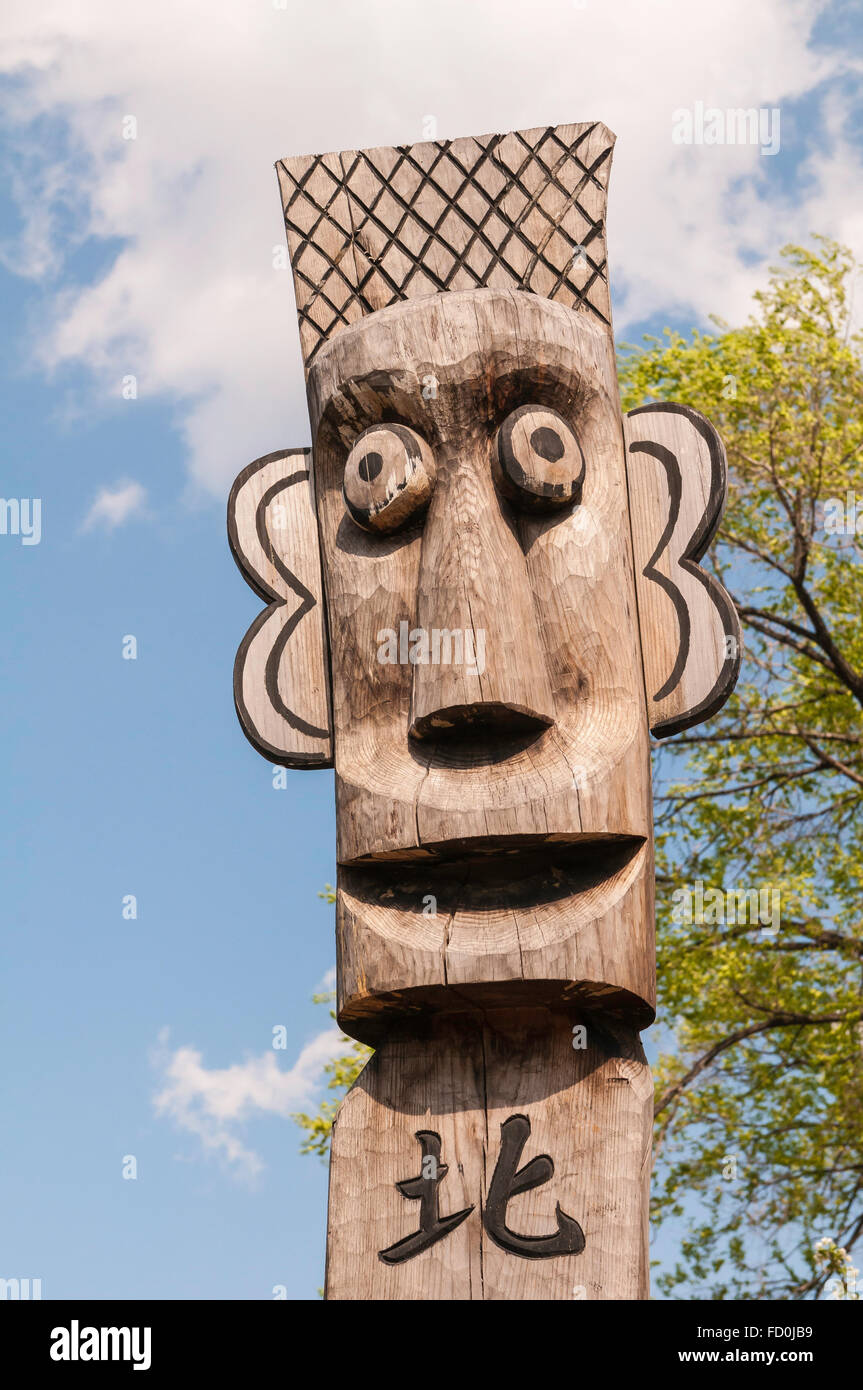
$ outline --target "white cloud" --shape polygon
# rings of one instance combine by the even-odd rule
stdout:
[[[82,524],[82,530],[90,530],[99,525],[112,530],[142,513],[146,498],[146,491],[141,484],[135,481],[120,482],[115,487],[103,487],[97,494]]]
[[[329,993],[335,989],[337,976],[336,967],[334,966],[327,970],[315,988],[314,994],[325,993]]]
[[[59,278],[59,251],[89,234],[120,239],[123,246],[99,281],[57,294],[38,349],[42,364],[85,363],[102,390],[132,371],[143,399],[166,396],[177,402],[194,485],[221,495],[244,462],[276,448],[309,442],[290,275],[272,268],[272,249],[285,243],[273,164],[282,155],[421,139],[426,116],[435,116],[440,137],[599,118],[618,133],[609,204],[609,245],[619,333],[652,313],[741,318],[763,273],[757,262],[812,230],[843,234],[863,254],[860,153],[847,145],[835,84],[852,60],[808,46],[813,23],[826,7],[824,0],[725,0],[720,7],[687,0],[588,0],[584,8],[558,0],[508,1],[338,0],[317,7],[295,0],[278,10],[271,0],[153,0],[145,6],[12,0],[0,70],[15,74],[12,102],[21,144],[15,189],[25,205],[25,242],[6,251],[18,269]],[[671,143],[672,111],[699,101],[720,107],[783,107],[782,152],[766,159],[754,147],[680,146]],[[790,102],[812,96],[806,144],[787,116]],[[27,124],[47,115],[58,119],[57,150],[46,154],[44,129]],[[126,114],[137,119],[137,139],[121,139]],[[787,181],[766,178],[783,160]],[[60,142],[61,121],[71,153]]]
[[[201,1053],[189,1046],[168,1050],[168,1031],[163,1029],[153,1059],[164,1084],[153,1099],[157,1114],[172,1120],[179,1128],[197,1137],[207,1154],[221,1157],[238,1177],[252,1180],[265,1167],[259,1155],[244,1142],[241,1131],[252,1117],[269,1114],[286,1118],[313,1100],[320,1087],[322,1066],[344,1050],[343,1036],[335,1026],[318,1034],[303,1048],[294,1064],[286,1070],[279,1067],[274,1049],[223,1069],[205,1067]]]

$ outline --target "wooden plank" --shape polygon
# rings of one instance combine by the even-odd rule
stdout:
[[[650,1171],[653,1086],[635,1030],[597,1026],[587,1019],[584,1048],[575,1048],[577,1016],[537,1010],[510,1010],[481,1017],[437,1020],[423,1033],[391,1038],[371,1060],[341,1106],[334,1128],[331,1163],[326,1294],[327,1299],[446,1300],[641,1299],[648,1288],[647,1193]],[[537,1186],[511,1196],[514,1174],[533,1163]],[[468,1213],[434,1242],[435,1222],[457,1217]],[[408,1197],[397,1186],[417,1179]]]
[[[310,480],[311,450],[278,451],[253,462],[237,477],[228,503],[228,532],[232,553],[249,585],[270,604],[251,625],[237,653],[234,671],[234,701],[243,730],[256,749],[273,762],[296,768],[332,766],[329,680],[317,530]]]

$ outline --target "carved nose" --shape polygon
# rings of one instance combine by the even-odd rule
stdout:
[[[415,645],[410,733],[419,739],[497,737],[544,729],[555,722],[554,702],[541,644],[525,558],[511,518],[505,511],[487,468],[458,460],[440,471],[424,527],[418,591],[418,634]]]

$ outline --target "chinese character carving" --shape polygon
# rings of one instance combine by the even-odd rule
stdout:
[[[441,1141],[439,1134],[429,1131],[418,1131],[415,1137],[420,1143],[422,1151],[421,1171],[417,1178],[400,1181],[396,1185],[400,1193],[407,1199],[420,1201],[419,1229],[415,1232],[379,1253],[380,1260],[389,1265],[400,1264],[427,1249],[459,1226],[474,1210],[473,1206],[444,1217],[439,1214],[439,1187],[448,1172],[448,1165],[440,1161]]]
[[[563,1212],[559,1201],[556,1209],[558,1230],[548,1235],[540,1236],[519,1235],[507,1226],[507,1207],[510,1199],[543,1184],[551,1179],[554,1173],[554,1163],[550,1156],[544,1154],[533,1158],[519,1171],[518,1164],[531,1130],[530,1120],[525,1115],[513,1115],[501,1125],[501,1148],[489,1190],[483,1224],[491,1239],[504,1250],[526,1258],[539,1259],[565,1255],[581,1254],[585,1247],[585,1237],[578,1222]]]
[[[502,1249],[525,1258],[540,1259],[581,1253],[586,1245],[581,1226],[557,1205],[557,1231],[543,1236],[519,1235],[507,1226],[507,1207],[510,1199],[548,1182],[554,1174],[554,1164],[549,1155],[538,1155],[518,1171],[518,1164],[531,1130],[530,1120],[525,1115],[514,1115],[501,1124],[501,1146],[488,1194],[483,1223],[490,1238]],[[405,1198],[421,1201],[419,1230],[378,1253],[385,1264],[397,1265],[422,1252],[457,1228],[475,1210],[472,1206],[442,1218],[439,1213],[439,1188],[448,1171],[448,1165],[441,1163],[441,1138],[432,1131],[418,1131],[415,1136],[422,1147],[421,1173],[418,1177],[398,1182],[396,1187]]]

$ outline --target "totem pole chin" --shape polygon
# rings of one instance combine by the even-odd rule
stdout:
[[[271,454],[241,472],[228,503],[231,545],[244,575],[268,603],[240,646],[235,667],[235,705],[246,735],[266,758],[293,768],[335,767],[338,847],[337,951],[339,1024],[378,1050],[341,1107],[332,1140],[326,1296],[338,1299],[646,1298],[652,1084],[638,1036],[655,1015],[653,860],[649,741],[707,719],[729,695],[739,668],[739,631],[729,596],[698,564],[717,528],[726,490],[723,446],[709,422],[688,407],[655,403],[621,418],[607,282],[605,208],[613,135],[596,123],[280,161],[278,167],[296,294],[314,447]]]

